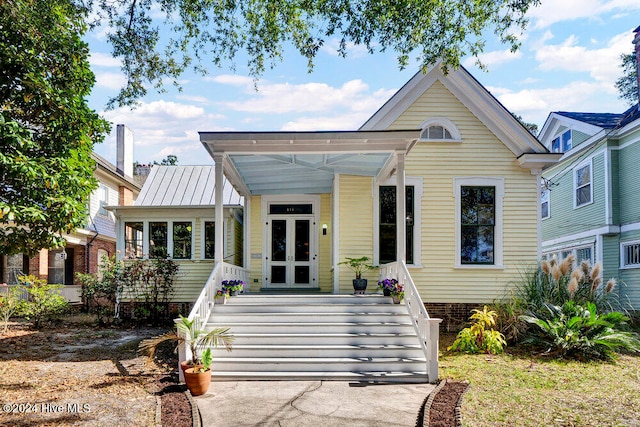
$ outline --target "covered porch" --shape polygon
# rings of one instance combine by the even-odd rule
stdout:
[[[338,264],[345,256],[358,257],[365,255],[380,264],[372,255],[373,224],[359,224],[361,228],[350,242],[344,240],[345,231],[356,232],[349,223],[355,203],[356,209],[372,211],[373,190],[392,176],[399,195],[405,192],[405,158],[420,136],[420,130],[391,131],[287,132],[200,132],[200,140],[215,161],[216,186],[221,184],[223,175],[244,198],[245,222],[243,268],[248,271],[248,291],[348,293],[352,277],[345,268],[339,268]],[[404,197],[396,197],[396,261],[406,261],[406,202]],[[216,248],[224,247],[222,228],[216,230]],[[214,193],[219,196],[223,192],[216,188]],[[377,279],[373,272],[369,279]],[[222,254],[216,254],[216,259],[221,259]],[[354,203],[359,196],[363,201]]]

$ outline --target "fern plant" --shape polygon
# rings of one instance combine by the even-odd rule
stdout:
[[[457,336],[455,342],[447,349],[450,351],[456,351],[475,354],[480,352],[492,354],[498,354],[503,352],[504,348],[507,344],[504,335],[498,331],[494,329],[496,326],[497,312],[484,306],[482,310],[474,309],[470,318],[473,322],[471,326],[460,331]]]
[[[617,351],[624,350],[634,352],[640,352],[640,340],[637,334],[624,330],[629,318],[619,312],[609,312],[602,314],[598,314],[596,304],[592,302],[587,302],[586,306],[580,305],[573,301],[569,301],[561,306],[546,304],[549,315],[544,318],[533,315],[522,315],[521,319],[537,327],[537,331],[523,342],[544,348],[544,353],[553,356],[583,359],[613,359]]]

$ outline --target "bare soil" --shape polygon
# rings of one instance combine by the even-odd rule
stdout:
[[[439,390],[435,396],[430,409],[429,418],[429,427],[453,427],[457,426],[456,419],[455,408],[463,394],[469,386],[468,383],[461,382],[447,381],[443,387]]]
[[[162,425],[191,425],[191,410],[182,386],[177,385],[176,360],[170,345],[159,353],[159,362],[147,366],[145,358],[137,354],[137,346],[141,339],[166,332],[167,328],[94,327],[92,318],[80,315],[66,318],[63,323],[40,330],[31,330],[27,323],[12,323],[8,333],[0,337],[0,425],[17,426],[76,426],[81,425],[104,426],[158,426],[156,421],[157,399],[162,401]]]

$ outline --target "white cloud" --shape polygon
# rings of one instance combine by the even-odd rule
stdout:
[[[316,112],[330,112],[340,109],[351,111],[367,111],[372,113],[395,91],[381,90],[371,93],[368,85],[361,80],[357,79],[346,82],[338,88],[328,84],[315,82],[300,84],[262,82],[256,92],[252,86],[244,92],[249,95],[249,99],[238,101],[231,101],[222,103],[225,107],[236,111],[255,114],[274,114]],[[239,84],[236,79],[227,83],[233,85]]]
[[[96,86],[116,90],[120,90],[126,83],[126,79],[124,75],[120,73],[114,72],[95,72],[96,82]]]
[[[521,58],[522,54],[520,50],[513,52],[507,49],[508,50],[486,52],[479,55],[478,57],[479,61],[490,68],[494,66],[498,65]],[[464,60],[463,65],[468,68],[475,66],[476,58],[470,57]]]
[[[640,2],[637,0],[615,0],[611,1],[601,0],[543,0],[540,6],[531,8],[527,14],[532,20],[534,29],[546,28],[558,22],[570,21],[583,18],[587,18],[591,21],[599,21],[602,14],[615,11],[619,13],[623,11],[628,12],[636,10],[640,10]]]
[[[180,94],[182,95],[176,95],[176,98],[182,100],[193,102],[196,102],[202,104],[209,104],[210,101],[209,98],[202,96]]]
[[[620,109],[617,103],[613,104],[603,102],[603,94],[615,95],[616,91],[612,85],[604,82],[594,82],[576,81],[561,87],[552,87],[532,89],[527,89],[515,92],[504,88],[488,88],[508,110],[521,115],[528,121],[533,121],[541,126],[550,111],[616,112]]]
[[[138,108],[131,110],[128,106],[100,113],[114,124],[111,134],[104,143],[105,147],[100,147],[101,151],[114,152],[112,148],[115,144],[115,124],[125,123],[134,133],[134,158],[142,163],[146,163],[155,160],[159,161],[171,153],[178,156],[179,164],[185,165],[192,164],[211,164],[212,160],[200,143],[198,131],[230,130],[220,124],[226,118],[222,115],[209,113],[199,106],[160,100],[141,104]]]
[[[631,52],[632,33],[626,31],[611,38],[604,48],[589,49],[584,46],[579,45],[579,39],[573,34],[560,44],[554,45],[544,45],[536,50],[535,57],[539,64],[539,68],[543,71],[549,71],[588,72],[592,78],[598,81],[612,82],[620,76],[621,71],[619,67],[621,54]]]
[[[371,114],[363,113],[354,113],[346,115],[340,115],[320,117],[316,116],[308,117],[300,117],[294,120],[289,121],[282,126],[280,130],[285,131],[303,131],[326,130],[342,130],[357,129],[369,118]]]
[[[121,65],[120,60],[115,58],[109,54],[100,52],[91,52],[90,55],[89,61],[92,66],[105,67],[120,67]]]
[[[254,88],[254,79],[250,77],[237,75],[223,74],[224,75],[211,76],[207,76],[202,79],[205,81],[235,86],[248,87]]]

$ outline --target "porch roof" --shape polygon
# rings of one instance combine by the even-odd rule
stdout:
[[[200,132],[200,140],[215,160],[224,159],[224,173],[238,191],[243,195],[323,193],[330,192],[335,173],[377,177],[383,170],[393,170],[394,153],[407,153],[420,136],[420,128],[415,130],[279,132]]]

